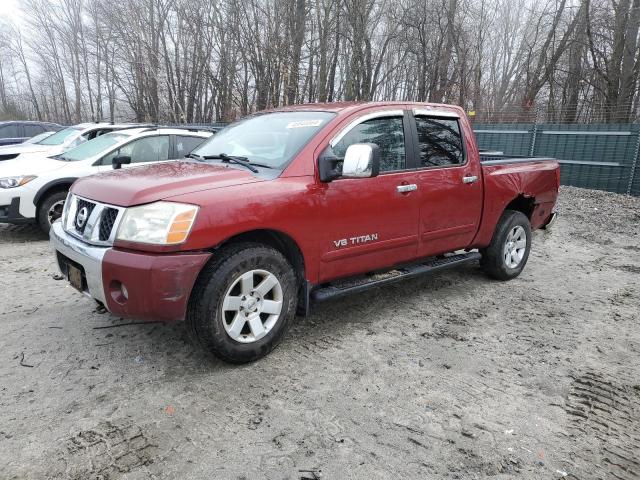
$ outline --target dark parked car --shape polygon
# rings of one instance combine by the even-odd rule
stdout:
[[[0,145],[8,145],[21,143],[30,138],[46,131],[57,131],[63,128],[59,125],[54,123],[34,121],[7,121],[3,122],[0,122]]]

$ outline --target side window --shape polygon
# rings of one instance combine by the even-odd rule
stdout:
[[[420,162],[421,166],[426,167],[454,165],[464,163],[464,157],[461,134],[458,121],[454,119],[449,119],[426,117],[419,116],[415,118],[417,129],[419,146]]]
[[[403,123],[402,117],[384,117],[382,118],[377,118],[366,121],[356,126],[352,129],[332,148],[334,153],[338,158],[343,158],[348,147],[353,144],[358,143],[373,143],[379,146],[380,154],[380,172],[388,171],[401,170],[406,167],[405,145]]]
[[[44,132],[44,128],[42,126],[38,125],[30,124],[25,124],[24,127],[25,136],[28,137],[32,137],[39,134]]]
[[[203,142],[206,138],[194,136],[186,136],[176,135],[175,139],[176,151],[176,158],[182,158],[189,154],[193,150]]]
[[[130,156],[132,164],[136,163],[161,161],[169,159],[169,137],[165,135],[163,136],[151,136],[138,139],[131,142],[123,146],[118,150],[111,153],[103,158],[102,165],[110,165],[114,157],[119,156]]]
[[[0,138],[17,138],[18,136],[18,124],[14,123],[13,124],[3,125],[5,126],[0,126]]]

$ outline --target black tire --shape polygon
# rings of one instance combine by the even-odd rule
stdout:
[[[49,214],[49,210],[58,202],[64,202],[67,196],[68,191],[58,191],[48,195],[42,199],[38,206],[37,213],[37,221],[39,226],[44,233],[48,234],[51,226]],[[60,215],[63,213],[60,209]]]
[[[480,263],[482,268],[486,274],[495,279],[502,280],[509,280],[518,276],[524,268],[527,262],[531,246],[531,226],[528,218],[522,213],[518,211],[506,210],[499,220],[490,245],[485,249],[481,250],[482,257]],[[505,248],[509,234],[514,231],[517,227],[521,227],[524,231],[526,235],[526,245],[522,257],[517,266],[513,267],[508,264],[505,255]]]
[[[279,344],[295,316],[297,301],[297,285],[295,271],[283,255],[271,247],[255,243],[244,243],[222,248],[214,253],[214,257],[203,269],[198,278],[191,294],[186,318],[190,335],[204,350],[227,362],[236,363],[244,363],[254,361],[268,354]],[[242,274],[253,270],[265,270],[274,275],[280,283],[282,291],[282,307],[280,315],[273,327],[261,338],[250,343],[242,343],[233,339],[226,331],[223,321],[229,323],[222,310],[222,303],[227,292]]]

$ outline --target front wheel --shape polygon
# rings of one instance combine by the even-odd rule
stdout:
[[[40,203],[37,211],[38,225],[44,233],[48,234],[52,224],[62,216],[64,205],[67,195],[67,191],[58,191],[46,196]]]
[[[482,268],[490,277],[500,280],[509,280],[518,276],[522,271],[528,259],[531,245],[531,228],[529,220],[522,212],[506,210],[500,218],[490,245],[481,251],[482,256],[481,263]]]
[[[187,320],[192,336],[207,351],[226,361],[237,363],[254,361],[268,354],[281,340],[295,315],[297,298],[296,276],[292,267],[280,252],[268,246],[247,243],[223,248],[214,253],[216,258],[205,267],[198,278],[190,299]]]

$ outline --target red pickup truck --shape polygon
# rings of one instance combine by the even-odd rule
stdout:
[[[70,190],[61,220],[53,225],[50,236],[60,269],[74,287],[95,299],[114,315],[141,319],[188,322],[190,332],[205,349],[230,362],[248,362],[264,356],[278,344],[296,313],[308,313],[309,304],[477,260],[490,277],[506,281],[521,273],[529,256],[532,230],[548,226],[555,218],[554,208],[559,188],[559,164],[552,159],[491,157],[482,160],[470,125],[462,109],[444,104],[385,103],[308,104],[258,113],[233,124],[202,144],[185,160],[103,173],[78,180]]]

